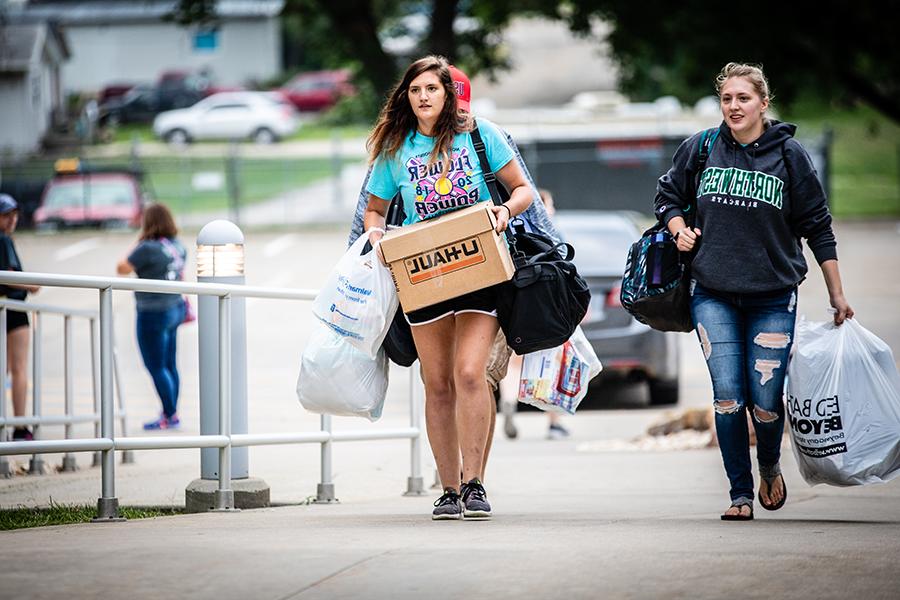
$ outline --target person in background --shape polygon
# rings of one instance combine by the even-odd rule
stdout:
[[[753,520],[754,488],[749,447],[746,411],[751,411],[756,437],[760,484],[757,497],[763,509],[776,510],[784,505],[788,493],[779,463],[785,416],[783,390],[796,320],[797,289],[808,273],[800,238],[805,238],[823,273],[836,326],[855,315],[843,293],[831,217],[824,192],[807,151],[793,137],[797,126],[768,119],[766,114],[771,98],[768,82],[759,66],[728,62],[715,79],[723,121],[714,136],[704,169],[698,174],[702,131],[684,141],[675,153],[671,169],[658,180],[655,213],[675,239],[679,251],[692,253],[691,314],[712,381],[717,438],[730,485],[731,506],[720,516],[724,520]],[[697,214],[693,226],[686,225],[685,212]]]
[[[7,309],[6,333],[7,337],[7,364],[4,368],[9,371],[12,391],[13,415],[19,417],[25,416],[28,381],[27,371],[30,334],[29,318],[26,312]],[[18,205],[15,199],[7,194],[0,194],[0,269],[10,271],[23,271],[12,237],[18,223]],[[0,287],[0,295],[12,300],[24,301],[29,293],[38,293],[40,286],[7,284]],[[13,431],[13,441],[31,441],[34,434],[26,427],[16,427]]]
[[[137,339],[143,361],[150,374],[162,405],[162,412],[157,419],[144,424],[144,430],[178,429],[180,422],[177,411],[180,384],[176,358],[177,329],[186,317],[186,301],[180,294],[135,292],[137,314],[136,323]],[[186,259],[186,249],[176,238],[178,232],[172,214],[165,205],[156,203],[149,206],[144,213],[138,243],[117,265],[117,273],[124,276],[133,272],[140,278],[174,281],[183,279],[183,271]]]
[[[492,513],[481,478],[492,412],[485,374],[490,350],[499,327],[496,317],[496,291],[494,285],[423,309],[406,312],[423,370],[426,395],[426,427],[444,491],[435,504],[432,519],[489,518]],[[450,185],[458,198],[467,198],[466,205],[492,201],[471,139],[472,118],[458,111],[457,94],[447,61],[441,57],[428,56],[411,64],[387,101],[368,141],[373,168],[367,187],[370,197],[362,220],[372,244],[376,245],[384,234],[385,216],[392,198],[400,191],[408,225],[455,210],[441,207],[443,200],[438,190]],[[533,200],[526,179],[509,145],[496,127],[482,123],[478,125],[486,146],[489,165],[510,192],[510,199],[500,205],[490,204],[500,233],[505,230],[510,219],[524,211]],[[464,483],[459,486],[461,470]]]
[[[501,410],[504,417],[504,433],[510,440],[518,437],[518,430],[514,422],[514,416],[517,410],[518,389],[523,357],[513,352],[509,359],[509,364],[507,372],[499,385]],[[558,413],[547,411],[548,423],[547,439],[560,440],[569,437],[571,433],[561,424],[561,417]],[[547,189],[539,188],[539,194],[548,215],[551,219],[555,212],[555,208],[552,194]]]

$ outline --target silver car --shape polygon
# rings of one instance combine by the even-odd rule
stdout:
[[[194,140],[217,139],[251,139],[260,144],[269,144],[294,133],[299,126],[296,110],[282,95],[276,93],[240,91],[214,94],[187,108],[162,112],[153,121],[153,131],[159,137],[170,143],[178,145],[188,143]]]
[[[659,332],[637,321],[622,307],[619,297],[626,256],[632,243],[640,237],[642,231],[630,213],[599,211],[558,211],[553,220],[564,236],[576,249],[574,262],[591,289],[592,298],[590,307],[581,327],[603,364],[604,373],[617,373],[632,379],[645,380],[648,384],[651,405],[675,404],[678,400],[679,354],[677,334]]]

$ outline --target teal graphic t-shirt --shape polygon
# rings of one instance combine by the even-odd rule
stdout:
[[[414,131],[391,160],[380,155],[376,160],[366,189],[370,193],[385,200],[391,200],[399,190],[403,200],[406,218],[403,224],[408,225],[484,201],[490,201],[490,196],[469,132],[456,135],[453,141],[449,169],[443,178],[444,158],[431,165],[427,164],[436,139]],[[514,156],[514,152],[498,129],[490,123],[481,122],[478,127],[486,149],[487,160],[494,173],[503,168]]]

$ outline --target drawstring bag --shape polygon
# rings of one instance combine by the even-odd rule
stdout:
[[[170,271],[179,281],[183,280],[183,273],[185,261],[180,252],[170,239],[161,236],[158,240],[163,247],[165,253],[171,258]],[[197,314],[195,309],[188,296],[183,294],[183,299],[185,310],[185,314],[181,324],[191,323],[197,320]]]
[[[811,485],[822,483],[839,486],[847,486],[889,481],[900,475],[900,379],[890,347],[852,318],[837,326],[830,322],[809,322],[803,319],[797,325],[792,359],[788,368],[787,425],[790,430],[794,453],[803,478]]]

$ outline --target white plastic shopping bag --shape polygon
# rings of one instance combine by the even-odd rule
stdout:
[[[802,320],[798,323],[793,355],[788,372],[787,413],[794,453],[804,479],[810,484],[825,483],[840,486],[859,485],[887,481],[900,475],[900,378],[890,349],[884,342],[861,326],[856,319],[848,319],[839,327],[830,322],[810,322]]]
[[[371,357],[375,357],[390,326],[398,305],[398,299],[390,272],[379,260],[374,249],[361,255],[368,238],[365,234],[351,246],[335,267],[314,301],[312,307],[314,315],[354,346]]]
[[[579,404],[587,393],[589,381],[602,371],[602,365],[579,325],[568,341],[559,347],[535,352],[524,355],[519,384],[518,400],[547,411],[574,414]]]
[[[360,416],[375,422],[381,416],[388,384],[388,360],[383,350],[379,350],[375,358],[367,356],[329,328],[317,324],[303,352],[297,386],[298,399],[305,409],[318,413],[342,416]]]

